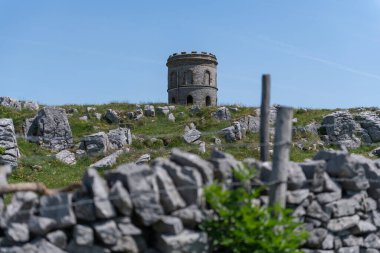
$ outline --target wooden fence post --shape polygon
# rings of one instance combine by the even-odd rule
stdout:
[[[261,161],[268,161],[269,159],[269,123],[270,101],[270,76],[271,75],[267,74],[262,76],[262,96],[261,100],[260,121],[260,157]]]
[[[289,107],[279,107],[277,113],[275,133],[274,148],[273,161],[271,177],[270,181],[271,183],[269,193],[269,205],[272,206],[275,204],[279,204],[281,207],[285,207],[286,203],[287,183],[287,176],[288,178],[287,168],[289,161],[289,156],[292,138],[292,125],[293,109]]]

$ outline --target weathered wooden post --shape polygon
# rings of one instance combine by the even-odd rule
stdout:
[[[269,193],[269,205],[272,206],[275,204],[279,204],[281,207],[285,207],[286,202],[287,184],[287,176],[288,178],[287,168],[289,161],[289,156],[291,144],[292,136],[292,125],[293,109],[289,107],[279,107],[277,113],[275,132],[274,149],[271,178],[270,182],[271,182]]]
[[[261,161],[268,161],[269,159],[269,123],[270,101],[270,74],[266,74],[262,76],[262,96],[261,100],[260,121],[260,157]]]

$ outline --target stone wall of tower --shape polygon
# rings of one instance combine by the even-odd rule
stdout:
[[[167,61],[168,71],[168,102],[175,104],[187,104],[208,105],[213,106],[217,105],[217,69],[216,71],[217,61],[215,55],[203,52],[201,53],[194,52],[190,53],[172,54]]]

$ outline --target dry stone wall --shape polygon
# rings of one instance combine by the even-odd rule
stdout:
[[[96,169],[88,167],[82,179],[82,188],[72,193],[62,193],[50,196],[39,196],[31,192],[19,192],[13,195],[11,202],[5,207],[1,203],[0,228],[0,252],[154,252],[158,253],[191,252],[209,252],[207,235],[199,229],[199,224],[211,214],[206,207],[202,188],[215,180],[223,182],[227,187],[234,182],[232,170],[243,167],[243,162],[237,161],[230,155],[215,150],[209,160],[204,160],[196,155],[174,149],[169,158],[158,158],[147,164],[127,163],[106,172],[104,177],[100,176]],[[287,207],[292,208],[294,217],[303,223],[310,236],[303,246],[303,250],[308,253],[359,252],[380,252],[380,214],[378,201],[380,196],[380,162],[342,151],[321,151],[311,160],[300,163],[288,163],[288,176]],[[263,163],[253,159],[245,159],[244,164],[259,171],[254,179],[255,185],[266,185],[270,182],[271,166],[269,162]],[[264,193],[255,203],[266,206],[268,198]],[[5,177],[9,170],[1,166],[2,184],[6,184]]]

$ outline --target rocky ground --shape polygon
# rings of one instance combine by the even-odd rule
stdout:
[[[202,200],[202,187],[217,179],[228,184],[232,179],[232,169],[241,164],[240,159],[249,167],[259,172],[255,182],[264,184],[268,182],[271,169],[270,163],[257,162],[259,147],[258,138],[260,109],[234,105],[217,107],[169,106],[162,104],[142,104],[114,103],[103,105],[69,105],[50,107],[4,97],[0,101],[0,163],[8,165],[0,171],[1,183],[30,182],[42,182],[53,189],[82,181],[82,189],[72,194],[61,194],[43,198],[31,193],[18,193],[4,198],[7,207],[0,216],[0,244],[5,252],[66,252],[94,252],[116,252],[128,250],[132,252],[175,252],[179,248],[203,252],[207,251],[206,236],[197,226],[208,213]],[[289,171],[287,205],[295,210],[294,215],[304,223],[311,236],[304,246],[306,252],[378,252],[380,241],[378,234],[380,215],[378,206],[380,179],[380,163],[377,159],[380,154],[380,111],[376,108],[358,108],[347,110],[317,110],[300,108],[294,110],[293,129],[293,141]],[[277,107],[272,107],[270,116],[272,140]],[[265,192],[255,203],[259,205],[267,205]],[[48,210],[55,205],[69,205],[58,212]],[[86,207],[74,208],[84,201],[90,205]],[[365,156],[349,155],[355,152]]]
[[[256,108],[236,106],[207,107],[201,108],[194,106],[168,106],[164,104],[142,104],[114,103],[102,105],[67,105],[56,107],[46,107],[29,101],[28,103],[2,96],[0,106],[0,118],[4,124],[0,125],[0,161],[12,163],[15,169],[10,178],[10,182],[38,181],[46,183],[49,187],[60,187],[79,180],[85,168],[91,166],[101,170],[113,167],[124,162],[135,162],[142,163],[161,156],[168,156],[172,148],[176,147],[208,158],[214,148],[233,154],[236,158],[241,159],[249,157],[258,158],[259,152],[258,135],[260,110]],[[345,111],[339,110],[318,110],[302,109],[295,109],[293,123],[294,127],[291,160],[302,161],[315,155],[318,150],[329,148],[339,148],[342,144],[353,152],[376,158],[380,153],[377,143],[380,139],[379,120],[377,108],[358,108]],[[273,125],[275,121],[276,108],[272,107],[269,119]],[[55,180],[58,174],[61,180]]]

